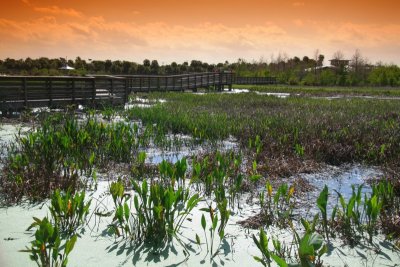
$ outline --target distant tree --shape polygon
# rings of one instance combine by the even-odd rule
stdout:
[[[157,60],[153,60],[151,61],[150,70],[151,74],[159,74],[160,67],[158,62]]]
[[[111,73],[111,69],[113,65],[113,62],[110,60],[106,60],[104,64],[105,72],[107,73]]]
[[[367,79],[368,71],[366,67],[368,60],[362,56],[360,51],[361,50],[357,49],[352,57],[350,64],[351,68],[351,72],[353,75],[358,85],[360,82],[364,82]]]
[[[202,62],[198,60],[192,60],[190,64],[190,68],[189,68],[191,72],[201,72],[202,70]]]
[[[172,74],[178,74],[179,72],[178,64],[176,62],[172,62],[170,65]]]
[[[82,70],[86,69],[86,61],[81,59],[79,56],[77,57],[76,58],[74,63],[74,67],[77,69],[81,69]]]
[[[400,86],[400,69],[398,66],[394,65],[380,65],[372,70],[369,74],[368,77],[368,81],[371,85],[380,86]]]
[[[316,83],[316,77],[314,73],[312,72],[308,72],[305,76],[304,78],[303,76],[302,83],[303,85],[307,85],[311,86],[312,85],[316,85],[317,81]]]
[[[320,54],[319,49],[316,49],[314,52],[314,72],[316,75],[317,71],[318,63],[318,59]]]
[[[104,74],[105,72],[105,62],[103,61],[99,61],[96,60],[92,61],[92,63],[94,72],[100,74]]]
[[[150,67],[150,60],[149,59],[145,59],[143,62],[143,66],[146,67]]]
[[[117,61],[113,61],[110,69],[109,72],[111,72],[111,74],[116,74],[114,75],[122,74],[123,72],[123,66],[121,61],[119,60],[115,60]],[[107,64],[107,61],[106,62]]]
[[[329,70],[323,70],[319,76],[320,84],[324,86],[335,85],[336,81],[336,77],[335,73],[331,70],[327,69]]]

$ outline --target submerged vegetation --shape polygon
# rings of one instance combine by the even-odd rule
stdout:
[[[15,143],[9,144],[2,162],[0,185],[2,201],[8,204],[49,198],[49,216],[42,219],[34,218],[35,239],[25,251],[40,266],[67,266],[69,254],[90,220],[107,220],[107,229],[100,229],[118,244],[136,249],[145,243],[156,250],[165,244],[176,242],[181,246],[186,259],[195,251],[194,246],[205,252],[212,265],[225,252],[228,237],[234,234],[227,231],[234,215],[240,214],[244,203],[256,207],[259,233],[252,235],[255,246],[262,254],[253,258],[265,266],[270,266],[274,262],[280,266],[322,266],[324,258],[338,238],[350,246],[364,245],[374,250],[374,238],[380,235],[391,241],[392,250],[398,250],[400,203],[400,188],[397,179],[374,181],[369,185],[353,185],[351,195],[347,197],[325,186],[315,198],[311,214],[302,214],[299,200],[302,189],[300,179],[288,183],[280,179],[301,172],[305,164],[314,165],[351,163],[355,162],[381,166],[391,172],[393,178],[397,178],[400,149],[400,109],[397,101],[381,101],[361,99],[340,100],[312,99],[297,97],[284,99],[256,94],[213,94],[201,95],[168,93],[162,95],[166,103],[157,103],[147,108],[133,107],[125,111],[108,109],[101,112],[89,111],[84,115],[71,112],[44,115],[33,125],[31,131],[17,134]],[[148,162],[149,148],[170,151],[177,150],[182,147],[190,151],[188,157],[179,157],[174,163],[163,160],[157,165]],[[87,193],[98,181],[99,177],[112,177],[108,189],[95,202]],[[189,237],[183,233],[189,222],[199,224],[200,232],[191,232]],[[287,240],[282,240],[273,234],[275,228],[284,229],[291,235]],[[228,139],[239,144],[231,149],[220,147],[221,142]],[[160,94],[148,94],[149,99],[158,99]],[[104,204],[110,199],[111,206]],[[199,145],[204,149],[193,149]],[[370,191],[363,190],[368,186]]]

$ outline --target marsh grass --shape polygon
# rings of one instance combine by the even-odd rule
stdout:
[[[157,124],[162,131],[183,134],[190,134],[198,140],[222,140],[234,135],[244,149],[249,146],[249,140],[259,135],[260,143],[264,144],[259,149],[258,164],[268,167],[268,161],[284,156],[287,160],[296,159],[300,157],[304,160],[312,160],[336,165],[348,162],[363,162],[369,164],[392,166],[396,167],[400,150],[400,109],[397,100],[389,100],[381,101],[362,99],[340,99],[332,101],[323,99],[295,98],[280,99],[275,97],[252,94],[214,94],[200,95],[167,93],[162,95],[166,102],[146,109],[134,108],[128,111],[128,119],[140,119],[146,124]],[[159,94],[151,94],[151,98],[160,98]]]
[[[159,241],[168,242],[175,239],[182,244],[186,256],[189,252],[181,240],[180,229],[203,196],[210,202],[201,218],[201,223],[207,248],[211,260],[217,256],[222,242],[228,234],[224,232],[230,216],[229,208],[239,207],[239,198],[246,188],[251,192],[271,172],[269,163],[278,158],[316,161],[336,164],[357,161],[396,167],[400,150],[400,109],[396,101],[342,100],[335,101],[298,98],[281,99],[253,94],[237,95],[212,94],[206,95],[173,94],[162,94],[168,101],[146,109],[132,108],[124,114],[128,121],[111,122],[117,114],[108,109],[103,115],[109,122],[99,121],[93,112],[89,112],[87,118],[79,120],[69,113],[45,117],[36,129],[24,136],[19,134],[16,144],[10,147],[1,179],[2,194],[10,201],[17,201],[26,196],[37,199],[49,196],[51,192],[58,188],[72,190],[63,195],[57,190],[54,196],[54,216],[72,225],[74,220],[69,221],[70,207],[75,201],[84,205],[74,216],[81,224],[87,214],[84,202],[69,196],[96,177],[96,169],[108,169],[120,163],[128,165],[130,178],[129,182],[114,181],[109,188],[115,208],[98,216],[113,216],[107,231],[118,239],[150,243]],[[316,204],[320,212],[311,223],[302,218],[298,218],[305,230],[302,236],[293,229],[293,217],[295,185],[282,184],[274,190],[268,182],[259,197],[264,224],[292,229],[296,259],[291,261],[304,266],[319,265],[321,256],[326,252],[321,232],[329,243],[329,237],[339,233],[350,245],[355,245],[364,239],[371,243],[374,236],[382,231],[389,236],[396,236],[398,232],[399,202],[398,194],[391,184],[380,183],[374,186],[371,194],[362,194],[362,186],[354,187],[350,198],[346,199],[338,193],[339,202],[330,215],[327,210],[329,192],[327,186],[320,194]],[[167,134],[192,134],[194,143],[215,142],[234,136],[241,145],[241,151],[224,151],[192,156],[191,167],[185,158],[173,163],[164,161],[151,171],[157,172],[154,176],[146,177],[147,166],[145,149],[153,145],[174,146],[176,142],[166,139]],[[268,238],[260,233],[260,238],[253,238],[264,257],[256,259],[267,266],[273,260],[285,267],[289,249],[278,240],[272,239],[274,250],[269,254]],[[58,249],[60,243],[57,239],[60,231],[67,231],[69,235],[74,234],[71,227],[59,225],[48,227],[47,221],[37,219],[35,226],[40,228],[42,223],[49,233],[58,233],[49,240],[40,241],[40,247],[32,247],[30,252],[38,254],[44,241],[49,243],[49,248]],[[142,119],[146,127],[130,123],[132,119]],[[201,245],[200,235],[196,234],[196,242]],[[151,98],[157,98],[158,94],[151,94]]]
[[[215,196],[216,201],[220,202],[227,198],[228,204],[233,209],[236,203],[239,208],[239,197],[244,191],[244,184],[250,180],[250,176],[246,172],[242,170],[242,156],[234,151],[217,152],[195,157],[192,158],[192,167],[193,165],[192,176],[190,182],[199,190],[204,191],[205,196],[209,198]]]
[[[338,95],[351,96],[377,96],[396,97],[400,97],[400,88],[392,87],[341,87],[305,86],[290,86],[264,85],[234,85],[234,89],[247,89],[250,91],[266,92],[277,93],[288,93],[304,95],[311,96],[334,96]]]
[[[7,155],[4,159],[4,165],[0,182],[3,195],[6,201],[11,202],[19,201],[23,196],[33,199],[41,199],[49,196],[52,191],[57,188],[74,191],[87,185],[96,179],[96,169],[106,170],[118,164],[127,164],[133,173],[147,170],[144,165],[145,155],[140,154],[143,147],[148,147],[156,135],[154,129],[150,126],[140,130],[137,124],[126,123],[121,121],[109,123],[100,122],[92,111],[85,119],[80,120],[72,113],[55,114],[44,117],[38,126],[25,135],[18,134],[15,142],[8,147]]]

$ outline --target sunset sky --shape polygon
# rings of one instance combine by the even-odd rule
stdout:
[[[10,58],[65,57],[72,60],[79,56],[84,59],[117,59],[141,62],[145,59],[157,59],[160,64],[175,61],[179,63],[194,59],[214,63],[228,61],[233,62],[241,58],[249,61],[262,59],[268,62],[280,55],[314,57],[314,52],[317,48],[328,60],[337,49],[342,51],[346,58],[351,58],[357,48],[372,64],[379,60],[400,65],[400,1],[396,0],[228,0],[65,0],[1,0],[0,17],[0,59]]]

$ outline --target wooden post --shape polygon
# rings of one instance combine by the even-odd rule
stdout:
[[[229,74],[229,91],[232,91],[233,79],[233,75],[231,71]]]
[[[52,80],[51,82],[50,78],[47,78],[46,84],[47,82],[47,87],[49,94],[49,106],[51,107],[53,103],[52,104],[53,100],[52,84]]]
[[[183,92],[184,91],[183,82],[183,75],[179,76],[181,77],[181,91]]]
[[[197,92],[197,76],[198,75],[194,74],[194,86],[193,90],[192,88],[193,92]]]
[[[221,71],[219,74],[219,90],[222,91],[223,91],[222,78]]]
[[[216,79],[216,72],[214,72],[213,76],[213,80],[214,90],[217,90]]]
[[[129,92],[129,79],[127,78],[125,78],[124,83],[125,88],[124,103],[127,103],[128,102]]]
[[[26,77],[23,78],[23,82],[24,98],[24,102],[25,108],[28,108],[28,99],[27,88],[27,84]]]
[[[76,96],[76,94],[75,89],[76,91],[75,84],[75,80],[76,79],[72,80],[72,103],[75,104]]]
[[[96,82],[95,78],[93,78],[92,83],[92,106],[95,102],[96,96]],[[85,100],[86,102],[86,99]]]
[[[114,104],[114,80],[112,77],[110,80],[110,88],[109,99],[112,105]]]

